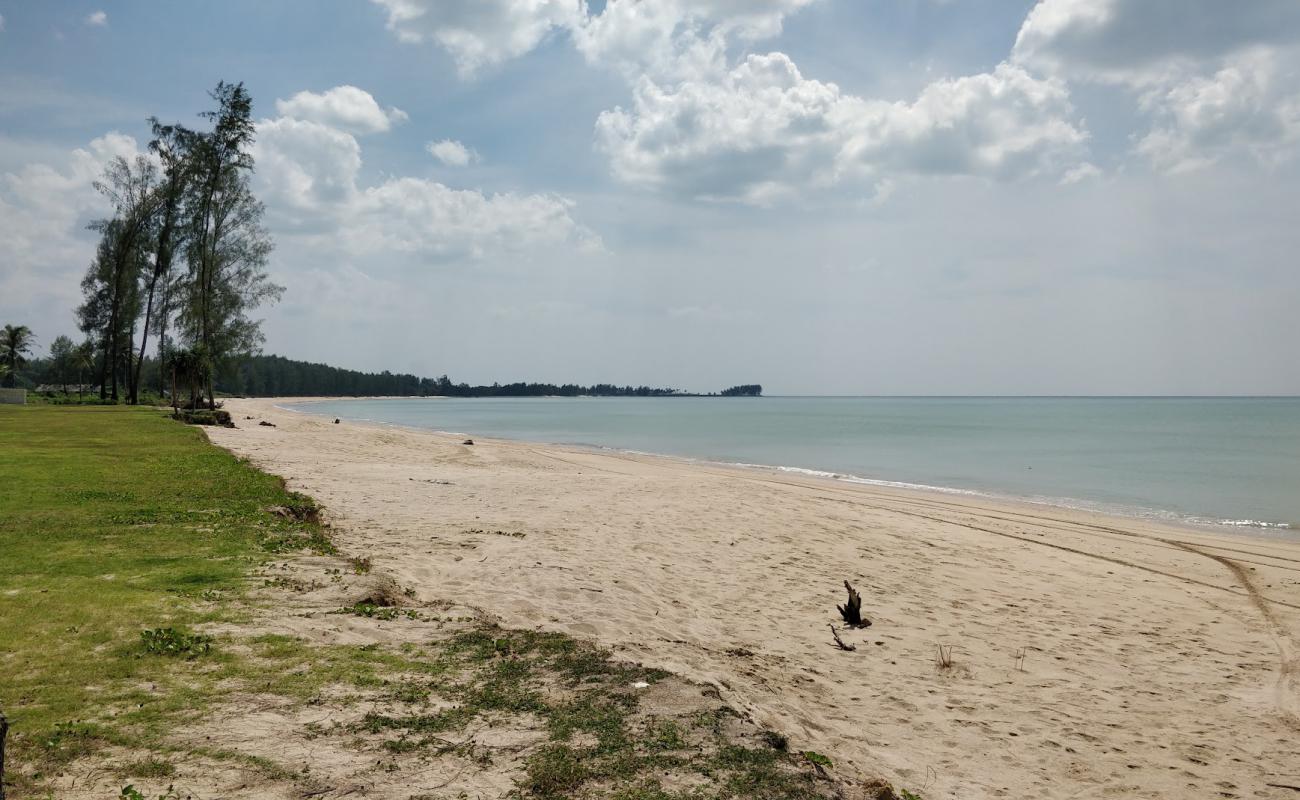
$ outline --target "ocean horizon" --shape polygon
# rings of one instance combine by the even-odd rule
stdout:
[[[592,447],[805,474],[856,483],[988,496],[1177,523],[1290,536],[1300,524],[1300,398],[1288,396],[769,396],[759,398],[684,397],[676,398],[346,398],[284,404],[284,408],[360,421],[476,436]]]

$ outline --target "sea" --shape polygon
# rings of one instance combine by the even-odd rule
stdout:
[[[345,399],[286,405],[288,409],[354,420],[478,436],[584,446],[815,475],[856,483],[921,488],[1010,499],[1286,537],[1300,536],[1300,398],[902,397],[771,397],[749,398],[473,398]]]

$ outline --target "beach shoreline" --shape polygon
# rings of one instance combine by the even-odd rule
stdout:
[[[324,503],[344,551],[369,558],[427,601],[449,597],[482,608],[506,622],[593,638],[625,657],[711,684],[756,721],[789,735],[793,746],[825,753],[849,773],[884,776],[934,797],[1221,796],[1286,797],[1268,784],[1299,783],[1296,646],[1300,620],[1300,541],[1254,531],[1222,532],[1048,506],[622,452],[475,437],[475,446],[429,430],[333,421],[277,407],[309,398],[227,400],[238,430],[213,429],[210,438]],[[836,651],[829,635],[846,578],[861,590],[872,628],[842,633],[857,651]],[[938,646],[955,647],[951,668],[935,664]],[[244,416],[268,420],[277,427],[249,425]]]
[[[354,417],[347,420],[355,424],[450,436],[475,437],[507,444],[528,444],[577,450],[582,452],[609,453],[668,460],[683,464],[759,471],[764,473],[811,477],[820,480],[944,496],[964,496],[974,499],[1038,510],[1053,509],[1094,515],[1104,518],[1134,519],[1183,531],[1222,533],[1273,540],[1278,539],[1300,542],[1300,531],[1291,523],[1245,519],[1217,518],[1171,511],[1152,507],[1114,505],[1072,497],[1044,495],[1028,496],[995,489],[939,485],[877,477],[868,477],[801,464],[756,463],[705,458],[678,453],[648,451],[610,445],[490,436],[470,430],[442,429],[382,420]],[[443,396],[370,396],[364,397],[326,397],[274,398],[275,407],[283,411],[331,417],[336,415],[291,407],[349,400],[448,400]]]

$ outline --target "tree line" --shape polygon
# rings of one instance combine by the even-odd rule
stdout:
[[[266,263],[274,244],[262,223],[264,207],[253,195],[249,184],[254,165],[250,151],[254,135],[251,98],[241,83],[219,83],[211,93],[215,108],[199,114],[211,126],[206,131],[149,119],[152,136],[147,155],[112,160],[95,186],[112,206],[112,216],[89,225],[101,235],[94,258],[82,282],[83,303],[77,309],[78,323],[87,340],[70,357],[74,362],[89,361],[101,398],[117,401],[121,389],[128,403],[138,403],[144,380],[156,378],[159,395],[188,386],[191,407],[202,401],[215,408],[215,372],[236,357],[256,351],[263,339],[259,326],[248,314],[262,303],[278,299],[282,291],[266,274]],[[156,342],[156,358],[147,358],[151,334]]]
[[[222,392],[260,396],[440,396],[463,397],[618,396],[654,397],[684,395],[680,390],[645,386],[618,386],[610,384],[585,385],[516,382],[507,384],[475,385],[454,382],[446,375],[434,378],[385,371],[376,373],[364,372],[295,360],[273,355],[255,355],[240,359],[217,376],[217,387]]]

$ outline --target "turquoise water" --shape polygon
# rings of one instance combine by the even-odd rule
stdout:
[[[319,414],[490,437],[586,445],[833,474],[845,480],[924,485],[1135,515],[1263,530],[1300,529],[1300,398],[580,398],[339,400],[293,407]]]

